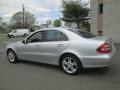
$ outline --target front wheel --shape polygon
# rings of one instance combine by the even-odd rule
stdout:
[[[73,55],[65,55],[64,57],[63,55],[61,62],[61,66],[64,72],[70,75],[73,75],[78,73],[82,70],[82,66],[79,59],[75,56]]]
[[[12,63],[16,63],[18,60],[16,54],[13,50],[9,49],[11,50],[8,50],[7,54],[8,60]]]
[[[10,35],[10,38],[14,38],[14,35]]]

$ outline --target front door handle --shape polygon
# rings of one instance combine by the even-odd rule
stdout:
[[[65,45],[63,44],[58,44],[58,47],[63,47]]]

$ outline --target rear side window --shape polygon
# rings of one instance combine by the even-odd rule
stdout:
[[[93,38],[97,36],[87,31],[76,29],[67,29],[85,38]]]
[[[42,37],[44,37],[43,41],[48,41],[46,42],[55,41],[67,41],[68,40],[67,36],[63,33],[59,31],[55,30],[47,30],[45,31],[44,32],[44,36]]]
[[[45,31],[44,32],[44,36],[42,37],[44,37],[43,41],[58,41],[59,37],[58,39],[58,34],[60,34],[56,31],[51,30],[47,30]]]

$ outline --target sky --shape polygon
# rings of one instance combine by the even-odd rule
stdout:
[[[46,23],[47,20],[51,20],[60,19],[58,18],[62,16],[61,10],[62,6],[61,4],[61,0],[0,0],[0,18],[1,16],[4,20],[5,21],[9,21],[10,17],[15,13],[21,11],[22,11],[22,6],[24,3],[25,9],[25,11],[28,11],[34,15],[39,24]],[[86,1],[90,1],[88,0],[83,0]]]

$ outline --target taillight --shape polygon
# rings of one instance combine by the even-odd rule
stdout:
[[[107,43],[109,42],[106,42],[104,43],[99,47],[98,48],[96,51],[100,53],[110,53],[111,52],[111,48],[109,44]]]

